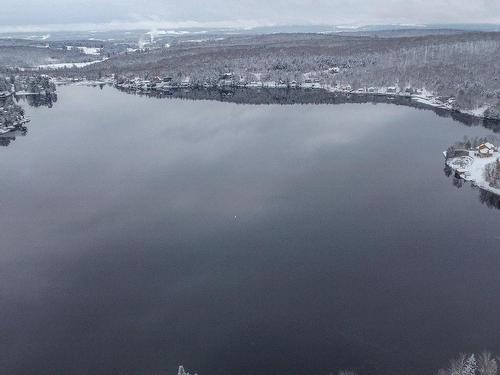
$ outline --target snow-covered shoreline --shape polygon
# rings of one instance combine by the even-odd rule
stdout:
[[[475,186],[499,196],[500,196],[500,188],[492,187],[487,179],[487,167],[493,163],[496,163],[500,158],[500,153],[496,147],[492,147],[487,156],[481,157],[477,149],[466,150],[462,151],[462,155],[448,158],[446,152],[444,152],[446,165],[452,169],[457,177],[470,182]]]
[[[411,90],[411,92],[395,87],[373,87],[354,90],[348,85],[327,85],[311,80],[311,82],[307,82],[302,83],[292,82],[287,83],[271,81],[239,82],[231,82],[221,81],[216,84],[205,84],[200,87],[207,89],[221,89],[240,88],[259,89],[257,88],[278,89],[311,89],[324,90],[331,93],[339,94],[363,96],[375,95],[376,96],[384,96],[390,98],[408,98],[413,101],[422,105],[458,113],[480,119],[487,119],[496,120],[495,118],[487,117],[486,112],[488,106],[484,105],[477,109],[472,110],[456,108],[453,97],[443,102],[439,97],[424,89]],[[113,79],[113,84],[120,88],[142,92],[159,92],[178,89],[197,89],[201,85],[192,85],[188,79],[180,83],[164,82],[159,82],[155,83],[149,80],[142,80],[137,78],[124,83],[120,83]],[[105,83],[111,83],[108,79]]]
[[[389,98],[406,98],[421,105],[444,110],[480,119],[499,120],[488,116],[486,112],[489,107],[485,105],[475,109],[461,109],[456,106],[454,98],[449,98],[444,102],[440,97],[425,89],[403,90],[396,86],[388,87],[372,87],[353,90],[350,85],[326,85],[317,80],[306,80],[306,82],[287,82],[263,81],[241,82],[229,80],[221,80],[217,83],[193,84],[188,77],[179,82],[165,82],[160,79],[156,81],[143,79],[137,77],[124,82],[108,76],[98,80],[88,80],[84,78],[54,78],[54,82],[58,85],[80,85],[85,86],[112,85],[118,88],[143,93],[159,93],[182,89],[216,89],[225,90],[233,88],[264,89],[324,90],[330,93],[364,97],[371,96],[381,96]]]

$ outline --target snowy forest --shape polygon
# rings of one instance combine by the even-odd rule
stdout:
[[[56,92],[56,86],[50,77],[46,75],[34,74],[36,75],[27,75],[19,76],[11,75],[8,77],[0,75],[0,92],[7,93],[14,93],[27,92],[33,94],[52,94]]]
[[[61,41],[51,41],[23,39],[0,39],[0,70],[4,70],[8,69],[16,71],[31,70],[37,69],[38,66],[55,63],[81,63],[90,62],[96,59],[96,56],[108,57],[126,51],[127,45],[104,41],[81,40]]]
[[[478,354],[472,353],[461,353],[458,357],[451,360],[450,361],[448,366],[438,370],[436,375],[498,375],[498,360],[491,352],[485,351]],[[353,370],[340,370],[337,375],[357,375],[357,372]],[[179,366],[177,375],[190,375],[190,373],[185,370],[184,366]]]
[[[448,367],[438,371],[437,375],[496,375],[498,371],[498,363],[496,358],[489,352],[483,352],[478,355],[476,354],[461,354],[456,358],[450,361],[450,363]]]
[[[23,126],[26,121],[24,117],[24,110],[16,102],[14,98],[16,96],[28,94],[27,99],[28,104],[33,106],[44,105],[51,106],[52,102],[57,100],[56,91],[56,87],[51,78],[45,75],[15,76],[13,75],[9,77],[0,76],[0,134]]]
[[[24,110],[18,105],[14,101],[12,97],[8,98],[0,101],[0,130],[4,129],[4,128],[18,124],[23,121],[24,115]]]
[[[421,92],[430,93],[444,103],[448,100],[453,109],[470,111],[481,110],[485,118],[500,119],[500,32],[488,32],[439,30],[420,32],[402,32],[396,30],[383,32],[341,33],[211,34],[167,35],[149,32],[134,43],[127,39],[110,41],[86,40],[49,41],[0,40],[0,73],[26,75],[35,68],[38,72],[62,77],[95,80],[106,76],[120,79],[168,77],[174,85],[216,87],[223,76],[230,74],[230,81],[235,85],[275,82],[284,85],[300,85],[309,82],[326,87],[347,87],[351,90],[368,92],[372,89],[394,87],[407,93]],[[56,71],[43,64],[69,63]],[[81,67],[68,64],[89,64]],[[27,72],[22,66],[30,66]]]
[[[409,88],[425,89],[437,95],[456,98],[455,105],[463,109],[473,109],[486,104],[490,107],[489,117],[500,117],[500,33],[467,32],[403,37],[386,34],[382,37],[375,35],[307,34],[240,35],[221,38],[186,40],[164,46],[158,40],[154,47],[116,55],[104,62],[78,69],[66,69],[65,75],[84,75],[89,78],[96,78],[108,73],[120,76],[151,78],[155,76],[169,76],[179,82],[189,78],[192,85],[210,84],[215,85],[224,73],[230,72],[240,80],[247,82],[260,81],[302,82],[307,78],[319,80],[322,84],[333,85],[342,84],[351,86],[354,91],[359,88],[397,86],[402,89]]]

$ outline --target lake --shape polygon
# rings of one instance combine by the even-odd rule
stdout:
[[[388,104],[345,104],[247,105],[206,100],[162,99],[131,95],[111,88],[59,87],[58,100],[51,108],[23,104],[31,121],[26,135],[0,148],[0,369],[2,374],[94,374],[176,374],[178,364],[202,375],[327,374],[353,368],[360,375],[433,374],[461,352],[500,351],[500,212],[481,201],[480,191],[466,184],[459,190],[444,172],[443,149],[466,136],[488,136],[493,131],[480,126],[469,126],[426,110]]]

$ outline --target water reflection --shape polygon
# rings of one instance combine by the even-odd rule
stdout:
[[[57,94],[53,93],[52,94],[42,95],[19,95],[15,96],[15,100],[17,104],[27,103],[30,107],[45,107],[52,108],[53,104],[57,102]],[[20,136],[26,136],[28,132],[28,127],[24,124],[20,124],[15,127],[15,129],[7,133],[0,134],[0,146],[8,146]],[[12,100],[11,96],[8,100]]]
[[[482,204],[487,206],[489,208],[500,210],[500,196],[488,191],[475,186],[472,186],[473,189],[479,191],[479,200]],[[463,179],[456,176],[452,169],[446,164],[443,170],[445,176],[452,179],[452,185],[458,189],[460,189],[469,184]]]
[[[481,189],[479,189],[480,193],[479,198],[480,202],[490,208],[494,208],[500,210],[500,196],[494,194],[488,191]]]
[[[26,136],[28,131],[26,126],[22,126],[18,129],[4,134],[0,134],[0,146],[5,146],[3,147],[9,146],[11,142],[15,141],[17,136]]]
[[[26,102],[30,106],[35,107],[39,107],[44,106],[52,109],[53,104],[57,102],[57,94],[53,93],[52,94],[42,95],[24,95],[16,96],[16,100],[19,104],[19,102]]]
[[[352,103],[356,104],[373,103],[386,103],[407,106],[424,110],[430,110],[440,117],[449,118],[468,126],[482,126],[495,132],[500,132],[500,120],[482,119],[466,114],[441,108],[433,107],[414,101],[410,97],[369,94],[360,94],[332,93],[325,90],[309,89],[237,88],[211,89],[207,88],[187,89],[171,89],[167,91],[154,91],[144,92],[117,88],[118,90],[132,94],[157,98],[175,98],[195,100],[211,100],[243,104],[280,104],[284,105],[297,104],[343,104]]]
[[[483,208],[474,196],[451,188],[443,176],[440,152],[454,139],[485,134],[484,129],[459,126],[427,112],[389,105],[253,106],[182,100],[151,100],[123,94],[111,88],[63,87],[63,100],[50,111],[27,109],[34,125],[23,145],[4,153],[0,227],[4,227],[0,257],[0,348],[6,348],[0,362],[4,373],[20,375],[55,374],[173,374],[179,362],[206,374],[326,374],[350,367],[362,375],[432,374],[447,358],[460,351],[488,348],[498,352],[500,299],[497,213]]]

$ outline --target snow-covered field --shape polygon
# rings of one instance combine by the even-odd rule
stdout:
[[[108,59],[106,58],[104,59],[96,60],[88,62],[84,62],[64,63],[55,63],[51,64],[39,65],[35,68],[54,70],[66,68],[70,68],[75,67],[79,68],[94,64],[105,61]]]
[[[81,47],[67,46],[68,51],[69,50],[73,49],[77,49],[84,53],[85,54],[89,55],[93,55],[97,56],[100,55],[101,49],[102,48],[90,47]]]

